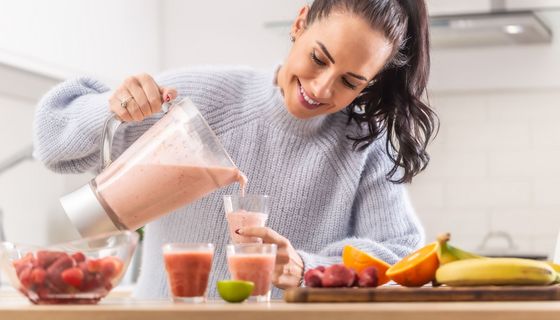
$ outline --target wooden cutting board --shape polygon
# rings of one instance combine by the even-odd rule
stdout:
[[[284,296],[284,301],[301,303],[312,302],[423,302],[446,301],[529,301],[560,300],[560,285],[552,285],[550,286],[491,286],[469,287],[431,287],[409,288],[398,286],[387,286],[376,288],[294,288],[286,290]]]

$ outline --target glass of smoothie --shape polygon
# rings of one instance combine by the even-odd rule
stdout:
[[[227,247],[227,260],[229,271],[233,280],[238,280],[253,281],[254,287],[250,300],[254,300],[258,302],[266,302],[270,301],[270,295],[272,283],[272,279],[275,263],[277,246],[274,244],[250,243],[245,243],[241,244],[229,244]]]
[[[269,196],[265,195],[226,195],[224,198],[224,207],[228,223],[228,227],[232,243],[236,244],[241,243],[262,243],[262,238],[243,236],[236,233],[236,230],[247,227],[264,227],[268,216],[269,200]]]
[[[214,251],[214,244],[206,243],[169,243],[162,246],[165,267],[167,272],[169,287],[173,302],[185,302],[200,303],[206,301],[206,295],[208,280],[211,269]]]

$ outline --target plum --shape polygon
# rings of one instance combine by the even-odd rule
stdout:
[[[314,269],[311,269],[307,271],[304,275],[304,279],[306,287],[322,287],[322,279],[324,275],[324,273],[318,268]]]
[[[371,266],[364,269],[359,273],[358,278],[359,278],[358,283],[359,287],[377,287],[379,278],[378,275],[378,269],[373,266]]]
[[[327,267],[323,275],[322,284],[323,287],[351,287],[355,280],[355,271],[341,264],[335,264]]]

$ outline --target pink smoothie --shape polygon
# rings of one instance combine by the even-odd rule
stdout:
[[[112,214],[118,218],[119,222],[129,229],[136,229],[144,225],[148,222],[196,200],[219,188],[237,181],[244,187],[246,179],[240,171],[233,167],[210,167],[179,165],[153,164],[139,164],[128,166],[113,166],[103,172],[96,178],[97,190],[106,209],[110,210]]]
[[[191,252],[181,252],[165,253],[164,256],[165,265],[168,276],[170,288],[174,297],[197,297],[204,296],[207,287],[209,275],[211,270],[213,254],[212,252],[200,252],[195,251]]]
[[[272,277],[275,264],[275,255],[269,254],[237,254],[228,257],[228,266],[233,280],[239,280],[252,281],[255,285],[252,296],[257,296],[266,295],[271,288]]]
[[[228,222],[229,229],[231,238],[233,243],[261,243],[263,239],[255,237],[249,237],[240,235],[235,232],[237,230],[244,227],[264,227],[267,219],[268,215],[263,213],[241,210],[238,211],[226,213],[226,218]]]

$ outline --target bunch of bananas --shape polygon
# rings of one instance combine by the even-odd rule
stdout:
[[[496,258],[482,257],[453,246],[448,243],[449,239],[449,234],[443,234],[438,237],[439,247],[438,257],[440,261],[440,265],[436,272],[435,279],[437,283],[452,286],[471,286],[494,285],[548,285],[560,282],[560,266],[554,264],[549,262],[517,258]]]

